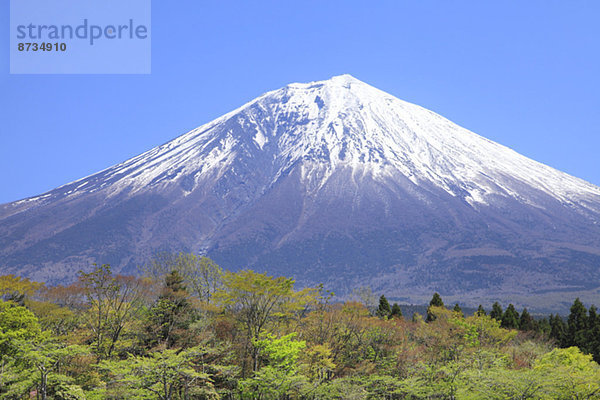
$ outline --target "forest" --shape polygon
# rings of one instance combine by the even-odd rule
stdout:
[[[593,304],[589,309],[576,298],[567,317],[533,318],[526,308],[518,312],[514,305],[493,304],[488,311],[482,305],[471,315],[465,315],[459,305],[445,305],[440,294],[434,293],[426,312],[404,318],[401,304],[390,304],[383,293],[374,294],[369,288],[358,288],[342,301],[324,287],[296,288],[294,280],[249,270],[225,271],[208,258],[186,253],[170,254],[158,254],[149,264],[141,267],[139,277],[114,274],[109,265],[94,265],[90,272],[80,272],[74,284],[52,286],[11,275],[0,276],[0,399],[154,399],[167,400],[200,399],[390,399],[600,399],[600,318]]]

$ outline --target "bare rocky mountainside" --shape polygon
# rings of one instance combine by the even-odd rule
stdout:
[[[0,274],[13,273],[53,283],[71,281],[79,269],[88,269],[93,262],[111,264],[115,270],[131,274],[157,251],[180,251],[206,253],[223,267],[234,270],[244,267],[295,277],[300,286],[321,283],[341,295],[359,286],[368,286],[392,299],[407,303],[421,303],[437,290],[447,299],[474,305],[502,300],[542,310],[563,309],[577,296],[597,304],[600,297],[600,188],[530,159],[467,130],[430,111],[398,99],[345,74],[325,81],[291,85],[265,94],[226,115],[122,163],[38,196],[0,206]]]

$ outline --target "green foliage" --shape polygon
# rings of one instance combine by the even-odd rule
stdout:
[[[600,366],[592,360],[592,356],[583,354],[577,347],[571,347],[564,349],[555,349],[541,357],[536,363],[533,370],[540,375],[544,381],[547,387],[546,392],[554,398],[565,399],[581,399],[600,398]]]
[[[478,307],[477,311],[476,312],[477,315],[482,316],[487,315],[487,314],[485,310],[481,304]]]
[[[533,331],[536,327],[535,322],[533,318],[529,313],[527,309],[528,308],[524,308],[519,320],[519,324],[518,325],[520,330],[525,331]]]
[[[318,292],[314,289],[307,289],[297,292],[293,290],[294,280],[289,278],[280,277],[276,278],[249,270],[243,270],[236,273],[228,272],[223,277],[223,287],[216,292],[215,297],[216,302],[234,315],[245,332],[244,351],[244,358],[250,355],[252,371],[257,371],[259,350],[253,343],[260,338],[261,334],[269,325],[277,323],[287,323],[291,320],[300,316],[302,312],[306,311],[306,307],[315,300]],[[245,374],[249,368],[245,362],[242,368]]]
[[[388,318],[391,314],[392,311],[390,306],[389,303],[384,295],[381,295],[378,308],[376,312],[376,315],[381,318]]]
[[[463,317],[464,317],[464,314],[461,308],[457,302],[453,308],[453,311],[457,313],[459,315]]]
[[[435,316],[433,312],[431,312],[432,307],[444,307],[444,304],[440,295],[436,292],[433,296],[429,304],[429,306],[427,312],[427,316],[426,320],[427,322],[431,322],[435,320]]]
[[[40,325],[43,330],[50,330],[54,336],[61,337],[65,337],[76,328],[78,322],[76,313],[68,307],[61,306],[52,302],[28,300],[25,303],[28,309],[32,311],[38,319]]]
[[[18,343],[22,343],[33,340],[41,335],[41,328],[37,318],[30,310],[13,302],[9,302],[0,300],[0,362],[3,362],[5,358],[13,356],[18,349]]]
[[[210,303],[215,292],[221,287],[222,283],[223,270],[210,258],[189,253],[180,253],[176,254],[165,252],[156,254],[152,260],[146,265],[142,269],[146,275],[157,281],[164,281],[165,277],[176,270],[189,293],[197,297],[201,302]]]
[[[587,310],[578,297],[574,302],[570,309],[570,313],[567,322],[566,341],[567,345],[576,346],[583,348],[585,347],[587,338],[586,336],[587,322]]]
[[[271,334],[265,335],[265,339],[257,340],[254,344],[264,359],[266,364],[256,371],[253,377],[240,381],[240,388],[243,394],[242,398],[254,398],[277,399],[296,394],[299,394],[306,385],[308,381],[306,377],[298,372],[298,360],[300,356],[300,352],[306,348],[306,342],[294,340],[298,333],[293,333],[277,338]]]
[[[492,307],[492,309],[489,316],[499,321],[501,321],[504,314],[502,308],[498,302],[495,302]]]
[[[503,315],[501,321],[501,327],[509,329],[519,329],[519,315],[515,308],[513,304],[509,304],[509,305]]]
[[[600,362],[600,316],[597,314],[597,310],[595,306],[591,306],[589,310],[587,334],[587,341],[585,349],[588,353],[593,355],[593,357],[596,362]]]
[[[557,313],[555,316],[551,314],[549,318],[550,327],[551,329],[550,334],[550,338],[554,339],[558,345],[563,345],[566,341],[566,325],[560,316]]]
[[[497,302],[488,317],[481,306],[475,314],[465,318],[457,303],[452,310],[445,308],[439,294],[435,294],[427,310],[427,323],[415,312],[412,322],[400,318],[402,311],[381,296],[378,308],[365,288],[362,302],[337,302],[322,287],[295,291],[292,278],[274,277],[248,270],[222,274],[218,289],[201,292],[182,271],[198,270],[202,259],[180,254],[175,259],[179,267],[161,274],[162,284],[113,274],[106,264],[82,275],[75,285],[48,288],[22,298],[22,303],[0,301],[0,399],[25,399],[34,396],[40,399],[216,399],[305,400],[328,399],[600,399],[600,366],[591,358],[599,355],[600,319],[594,306],[587,309],[576,299],[567,325],[554,314],[547,320],[534,320],[526,308],[519,316],[511,303],[504,313]],[[555,345],[570,346],[577,340],[581,347],[555,349]],[[205,263],[206,269],[217,270]]]
[[[31,296],[43,288],[44,284],[37,282],[31,281],[27,278],[24,278],[13,275],[4,275],[0,277],[0,299],[7,301],[12,301],[22,305],[25,298]]]
[[[7,360],[3,360],[2,370],[7,369],[9,375],[0,381],[4,387],[0,386],[0,393],[4,392],[7,397],[11,396],[19,398],[28,394],[31,390],[35,390],[41,399],[46,399],[50,394],[53,399],[68,398],[82,398],[83,393],[81,388],[74,384],[74,379],[68,376],[62,371],[67,363],[74,358],[89,352],[86,346],[66,345],[52,337],[51,332],[36,332],[35,336],[29,335],[14,340],[13,344],[14,348]]]
[[[184,283],[184,280],[177,270],[173,270],[164,277],[164,284],[157,300],[149,311],[150,321],[149,328],[150,338],[149,343],[152,345],[164,345],[168,347],[173,347],[180,341],[184,340],[189,327],[195,316],[190,301],[190,295]]]
[[[402,318],[403,316],[402,311],[400,307],[397,303],[394,303],[392,306],[391,310],[390,317]]]
[[[169,400],[194,397],[195,398],[215,399],[219,398],[213,383],[213,378],[210,373],[204,371],[203,357],[207,352],[206,348],[200,346],[183,350],[163,349],[151,352],[146,356],[140,356],[130,355],[126,360],[112,361],[106,360],[100,363],[100,368],[111,376],[111,385],[97,390],[96,395],[107,397],[117,396],[121,398],[140,399],[154,398],[162,400]]]
[[[129,327],[134,324],[139,317],[149,289],[147,282],[134,277],[121,276],[113,274],[108,264],[98,266],[94,264],[93,270],[87,274],[80,270],[79,281],[86,300],[87,309],[82,315],[82,323],[87,328],[90,335],[90,341],[98,360],[110,358],[115,351],[121,351],[120,345],[123,335],[127,333]]]
[[[293,289],[294,279],[280,277],[275,278],[248,270],[243,270],[237,273],[227,272],[223,279],[224,287],[217,292],[215,297],[219,304],[238,315],[246,329],[249,336],[253,339],[258,339],[260,334],[267,324],[272,321],[291,317],[295,313],[301,311],[314,297],[314,291],[295,292]]]
[[[436,292],[433,296],[429,304],[431,306],[440,307],[444,307],[444,304],[440,295]]]
[[[333,361],[332,352],[328,345],[315,344],[303,352],[303,363],[302,367],[310,382],[318,384],[329,379],[332,375],[336,365]]]

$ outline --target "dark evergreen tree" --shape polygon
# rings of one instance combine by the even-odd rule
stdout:
[[[566,346],[576,346],[583,350],[586,346],[588,325],[587,320],[587,311],[585,307],[578,297],[574,302],[570,309],[570,314],[567,323],[567,327]]]
[[[378,308],[376,312],[376,315],[381,318],[387,318],[391,315],[391,311],[392,311],[390,306],[389,303],[384,295],[381,295]]]
[[[588,311],[588,321],[587,344],[587,352],[593,356],[596,362],[600,362],[600,317],[597,312],[597,309],[593,304]]]
[[[436,319],[435,315],[430,311],[431,307],[444,307],[444,304],[440,295],[436,292],[433,296],[429,304],[429,306],[427,310],[427,315],[426,320],[427,322],[431,322],[435,320]]]
[[[487,315],[485,310],[481,304],[480,304],[475,314],[478,316],[483,316]]]
[[[495,319],[499,321],[501,321],[503,316],[503,312],[502,308],[498,302],[495,302],[492,307],[492,309],[490,313],[490,317]]]
[[[550,324],[547,318],[543,318],[539,320],[534,320],[534,330],[538,333],[543,335],[547,337],[549,337],[551,329]]]
[[[395,303],[392,305],[390,317],[402,318],[403,316],[400,306],[396,303]]]
[[[433,296],[429,304],[430,306],[443,307],[444,307],[444,304],[440,295],[436,292]]]
[[[536,327],[535,321],[528,311],[527,308],[524,308],[520,317],[519,322],[519,329],[523,331],[534,331]]]
[[[509,329],[519,329],[519,315],[515,308],[513,304],[509,304],[507,308],[502,317],[501,323],[501,327]]]
[[[193,309],[189,301],[189,294],[184,284],[184,279],[177,270],[174,270],[165,277],[165,282],[158,299],[152,308],[149,310],[151,323],[149,327],[150,329],[150,343],[154,342],[158,344],[165,343],[169,348],[176,344],[186,332],[189,325],[193,318]]]
[[[549,333],[550,338],[555,340],[558,345],[564,347],[566,343],[566,325],[562,318],[558,314],[554,315],[551,314],[549,318],[550,330],[550,335]]]
[[[458,313],[460,315],[464,317],[464,314],[461,308],[457,302],[453,308],[453,311]]]

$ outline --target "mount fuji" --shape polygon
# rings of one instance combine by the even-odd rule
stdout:
[[[592,300],[600,297],[600,188],[525,157],[508,148],[481,137],[424,108],[403,101],[345,74],[323,81],[291,85],[267,93],[221,117],[127,161],[35,197],[0,205],[0,274],[13,273],[53,283],[71,281],[79,269],[88,269],[93,262],[111,264],[115,270],[129,274],[159,251],[184,251],[205,253],[227,269],[247,268],[295,277],[301,286],[320,283],[342,295],[361,285],[403,303],[421,303],[437,290],[447,299],[473,305],[499,300],[541,309],[562,309],[577,296]]]

